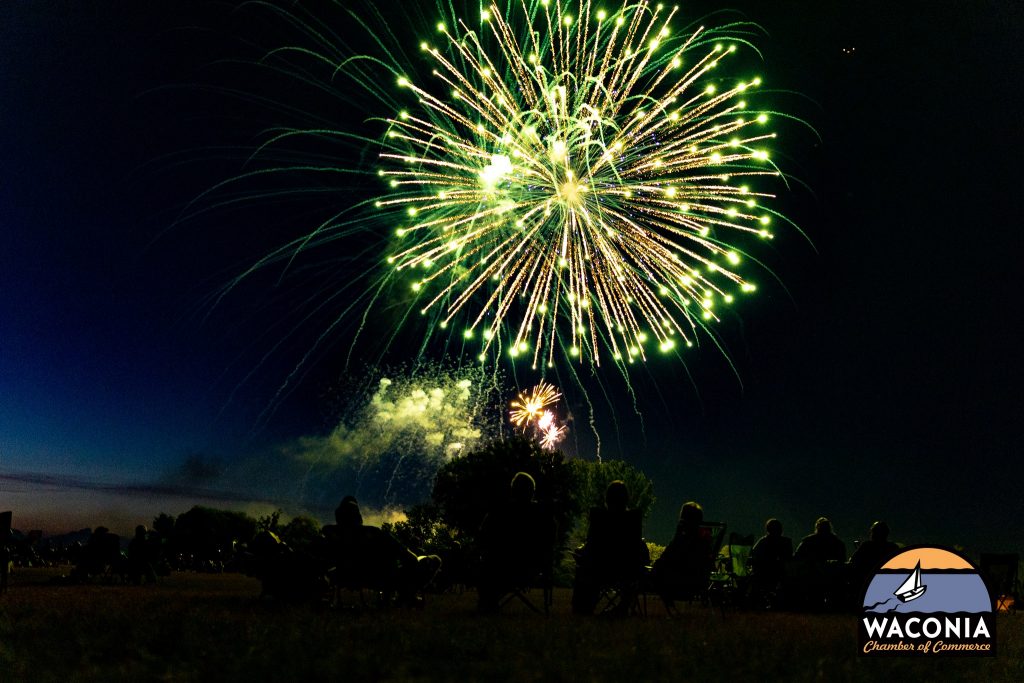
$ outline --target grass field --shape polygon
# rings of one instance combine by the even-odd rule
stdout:
[[[998,625],[999,656],[995,659],[868,659],[857,656],[856,620],[850,615],[761,614],[687,607],[680,618],[668,619],[660,607],[652,605],[648,617],[619,620],[571,617],[568,591],[556,591],[553,615],[541,618],[515,603],[499,616],[483,617],[473,613],[475,593],[432,596],[421,611],[357,609],[358,596],[345,596],[352,606],[341,609],[276,604],[258,599],[259,583],[242,575],[173,574],[154,586],[74,586],[53,584],[57,570],[18,570],[8,594],[0,596],[0,681],[268,681],[371,680],[534,681],[921,680],[1024,681],[1024,614],[1002,615]]]

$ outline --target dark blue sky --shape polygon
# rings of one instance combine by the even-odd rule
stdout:
[[[768,515],[778,515],[796,537],[820,514],[831,515],[845,538],[861,537],[873,518],[887,517],[898,540],[996,548],[1021,548],[1021,348],[1020,93],[1022,9],[1014,2],[963,3],[763,2],[731,2],[768,30],[762,47],[771,84],[802,95],[778,95],[780,106],[807,118],[822,136],[787,128],[781,163],[810,186],[784,198],[782,208],[806,230],[816,249],[794,234],[775,240],[772,265],[789,290],[769,287],[721,330],[744,387],[710,349],[690,358],[693,383],[676,368],[655,368],[656,381],[638,377],[646,442],[615,380],[608,383],[623,426],[603,435],[606,455],[624,455],[655,478],[659,501],[648,534],[666,540],[678,504],[693,497],[740,531],[754,532]],[[208,91],[206,85],[274,88],[211,62],[256,54],[239,38],[255,30],[263,44],[273,46],[274,24],[240,18],[218,5],[182,2],[169,7],[0,4],[0,473],[51,473],[110,481],[165,481],[192,453],[230,463],[294,437],[324,431],[324,395],[339,371],[331,352],[265,426],[257,417],[310,340],[300,335],[233,393],[274,341],[256,332],[303,295],[254,284],[204,319],[207,297],[245,265],[283,240],[283,211],[225,213],[169,228],[189,199],[240,168],[238,151],[275,117],[264,107]],[[41,510],[61,508],[64,493],[0,479],[0,496]],[[161,505],[188,505],[132,495],[132,500],[94,506],[146,522]],[[338,108],[339,125],[362,126],[365,114]],[[691,19],[715,8],[713,2],[683,4]]]

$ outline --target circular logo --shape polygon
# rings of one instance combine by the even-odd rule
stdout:
[[[995,654],[995,623],[991,595],[983,577],[972,563],[954,551],[932,546],[919,546],[903,550],[877,569],[865,587],[859,624],[861,652],[868,655],[908,654],[991,656]]]

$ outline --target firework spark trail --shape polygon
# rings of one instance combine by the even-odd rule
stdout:
[[[711,29],[676,37],[670,26],[676,10],[644,2],[623,5],[618,12],[594,11],[589,1],[512,3],[504,14],[495,3],[483,5],[478,25],[466,17],[437,25],[438,46],[424,40],[420,47],[435,80],[423,83],[401,74],[397,86],[411,93],[415,102],[389,119],[379,175],[394,190],[375,204],[395,224],[396,245],[387,259],[395,279],[406,277],[422,314],[432,316],[440,330],[463,318],[466,343],[481,337],[479,357],[485,361],[492,346],[532,360],[532,367],[553,367],[559,348],[576,363],[587,359],[598,367],[605,352],[619,365],[648,359],[654,345],[664,354],[695,343],[697,331],[719,318],[716,309],[757,288],[737,272],[750,238],[771,239],[772,212],[763,205],[774,196],[745,183],[779,175],[762,144],[775,136],[763,130],[768,114],[748,111],[743,94],[760,86],[761,78],[735,79],[719,89],[709,74],[744,41],[717,39]]]

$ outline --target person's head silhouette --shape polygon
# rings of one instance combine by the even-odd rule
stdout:
[[[621,480],[615,480],[610,483],[607,488],[605,494],[605,503],[608,510],[615,511],[622,511],[626,510],[629,500],[629,494],[625,483]]]
[[[890,533],[890,529],[886,522],[882,521],[875,521],[870,530],[870,534],[871,540],[879,542],[886,542]]]
[[[825,517],[820,517],[816,520],[815,527],[815,533],[820,534],[832,534],[832,525],[829,519]]]
[[[352,496],[345,496],[335,511],[335,519],[338,527],[347,528],[362,526],[362,517],[356,499]]]
[[[683,504],[680,511],[679,520],[684,526],[691,527],[695,527],[699,525],[703,522],[703,508],[699,503],[692,501]]]
[[[532,501],[536,488],[536,483],[532,476],[525,472],[517,472],[511,480],[510,489],[510,497],[513,502],[520,503],[528,503]]]

